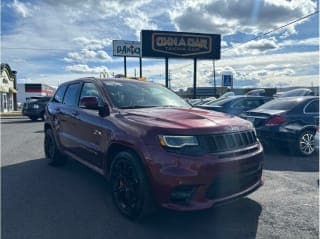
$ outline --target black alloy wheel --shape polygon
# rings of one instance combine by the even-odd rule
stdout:
[[[303,156],[309,156],[313,154],[315,150],[314,133],[312,130],[304,130],[300,135],[298,139],[298,144],[297,149],[298,147],[298,153]]]
[[[113,200],[115,204],[121,213],[125,216],[132,220],[140,219],[148,215],[154,211],[153,201],[151,198],[149,187],[145,173],[140,161],[135,155],[127,151],[124,151],[117,154],[112,162],[110,174],[111,176],[111,187]]]

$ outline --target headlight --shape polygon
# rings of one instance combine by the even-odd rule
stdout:
[[[159,140],[161,145],[166,147],[177,148],[181,148],[185,146],[195,146],[199,145],[197,138],[194,136],[175,136],[163,135],[159,135]]]
[[[35,109],[39,109],[39,105],[38,104],[34,104],[33,107]]]

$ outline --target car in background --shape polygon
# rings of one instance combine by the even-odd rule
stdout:
[[[27,102],[23,104],[22,111],[22,115],[29,117],[32,121],[35,121],[40,118],[43,119],[44,119],[45,108],[49,101],[50,101],[51,97],[34,97],[27,99]]]
[[[220,96],[219,99],[221,98],[225,98],[235,96],[235,93],[230,91],[228,92],[227,92]]]
[[[216,97],[207,97],[209,98],[199,99],[189,99],[188,102],[190,104],[193,106],[196,106],[208,103],[209,102],[216,100]]]
[[[248,96],[240,95],[238,96],[232,96],[225,98],[220,98],[208,104],[200,105],[196,106],[196,107],[204,109],[227,113],[232,115],[236,115],[238,116],[247,111],[258,107],[272,99],[270,97],[258,96]]]
[[[319,97],[313,96],[306,96],[302,97],[290,97],[275,99],[255,109],[249,111],[242,117],[252,122],[256,129],[258,137],[265,145],[275,144],[288,146],[289,149],[293,149],[297,153],[304,156],[309,156],[315,151],[314,136],[319,126]]]
[[[266,89],[254,89],[256,90],[251,90],[246,93],[246,95],[255,96],[265,96],[266,91],[264,90]]]
[[[196,105],[202,102],[202,100],[200,99],[187,99],[186,101],[191,105]]]
[[[135,80],[121,79],[84,78],[61,84],[46,108],[44,145],[45,153],[51,165],[62,165],[69,156],[101,174],[110,180],[111,195],[116,206],[122,214],[131,219],[138,219],[152,212],[156,205],[175,210],[186,211],[205,209],[217,204],[248,195],[262,185],[263,149],[257,138],[252,124],[245,120],[216,112],[193,108],[177,95],[163,86]]]
[[[279,92],[274,95],[275,98],[294,97],[305,96],[313,96],[314,94],[315,93],[311,90],[307,88],[297,88],[299,89],[295,89],[284,92]]]

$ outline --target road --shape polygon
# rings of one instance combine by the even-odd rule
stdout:
[[[318,213],[319,209],[318,200],[318,192],[319,186],[317,181],[319,168],[317,155],[307,159],[293,156],[284,151],[279,151],[266,152],[264,173],[265,185],[249,196],[231,203],[203,211],[182,213],[162,209],[156,214],[139,223],[130,221],[121,216],[113,205],[108,188],[108,183],[99,175],[76,162],[71,160],[62,169],[49,166],[44,158],[43,145],[43,122],[32,122],[25,118],[1,119],[1,167],[2,189],[1,197],[2,207],[2,239],[20,239],[75,238],[79,239],[102,238],[114,239],[125,238],[153,239],[162,238],[245,238],[318,238]]]

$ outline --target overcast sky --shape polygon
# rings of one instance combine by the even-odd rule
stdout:
[[[174,0],[124,0],[120,1],[78,0],[1,0],[1,25],[2,45],[1,62],[9,64],[13,70],[18,70],[18,82],[40,82],[55,86],[64,81],[86,76],[99,76],[100,71],[123,73],[123,59],[112,55],[112,40],[140,40],[140,30],[145,29],[222,34],[221,60],[216,61],[217,83],[221,85],[221,72],[227,70],[233,72],[236,86],[263,87],[304,86],[319,85],[319,13],[260,38],[249,41],[260,34],[270,31],[318,10],[318,1],[314,0],[189,0],[184,1]],[[176,89],[192,86],[193,69],[192,60],[179,60],[169,59],[171,86]],[[164,59],[143,59],[143,74],[153,81],[164,82]],[[213,81],[213,73],[212,61],[198,61],[198,86],[211,86]],[[131,77],[139,67],[138,58],[130,58],[128,62],[128,73]]]

